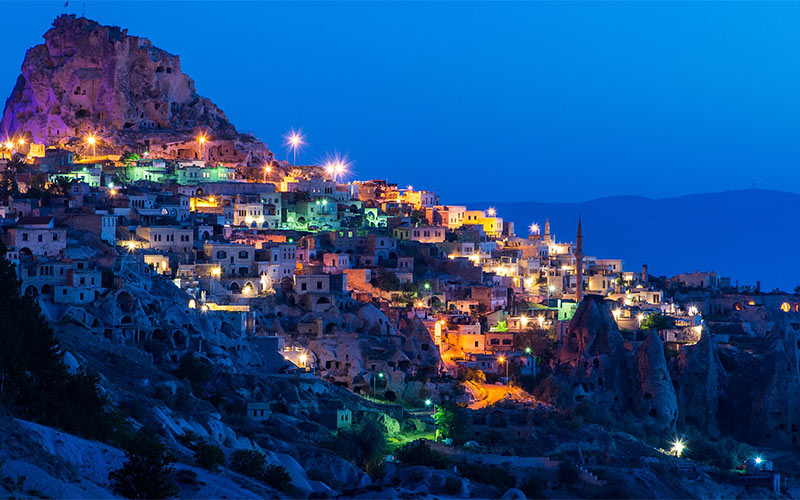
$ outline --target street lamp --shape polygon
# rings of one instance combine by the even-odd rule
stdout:
[[[266,182],[268,173],[271,173],[272,168],[270,165],[266,165],[264,168],[264,181]]]
[[[505,357],[501,356],[498,358],[498,362],[502,364],[505,363],[506,369],[507,394],[510,390],[509,367],[509,364]]]
[[[534,235],[539,234],[540,232],[540,226],[536,223],[532,223],[529,227],[529,232]]]
[[[291,129],[289,133],[284,137],[287,148],[287,163],[288,161],[289,151],[293,151],[293,164],[296,164],[296,156],[297,152],[305,143],[305,138],[302,134],[302,130],[295,131],[294,129]]]
[[[638,323],[637,328],[641,329],[641,323],[645,317],[644,314],[640,313],[637,316],[637,321]]]
[[[683,452],[685,449],[685,445],[681,439],[676,439],[671,450],[675,455],[676,457],[680,457]]]
[[[204,159],[204,152],[203,148],[205,144],[207,141],[207,137],[203,134],[202,134],[197,137],[197,141],[199,145],[200,159]]]
[[[92,147],[93,156],[92,154],[93,161],[95,159],[96,155],[96,137],[93,135],[91,135],[87,137],[86,141],[88,145]]]
[[[372,382],[373,388],[372,395],[373,399],[376,399],[375,392],[376,392],[376,388],[375,386],[376,382],[376,378],[380,378],[383,379],[385,375],[381,372],[377,373],[377,377],[373,376],[372,378]]]
[[[494,217],[496,214],[496,210],[494,207],[490,207],[487,211],[487,215],[491,217]]]

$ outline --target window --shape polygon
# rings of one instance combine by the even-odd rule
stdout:
[[[53,233],[52,237],[53,241],[57,241],[59,240],[58,233]]]
[[[323,285],[322,281],[317,281],[316,286],[317,290],[322,289]]]
[[[22,241],[28,241],[28,233],[22,233]]]
[[[37,238],[38,243],[39,242],[43,242],[43,235],[39,234]]]
[[[307,290],[307,285],[304,281],[302,284],[301,282],[301,290],[303,291]]]

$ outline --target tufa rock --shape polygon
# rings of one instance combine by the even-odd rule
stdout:
[[[240,165],[259,165],[272,160],[272,154],[265,145],[251,136],[239,134],[222,111],[210,100],[197,94],[193,80],[182,72],[179,57],[153,46],[148,39],[128,35],[126,30],[71,15],[60,15],[44,35],[45,43],[29,49],[22,65],[22,72],[4,108],[0,130],[3,138],[18,136],[46,146],[70,146],[80,152],[89,133],[98,136],[97,155],[119,154],[125,151],[156,151],[163,157],[205,159]],[[199,152],[195,138],[200,133],[208,134],[209,140]],[[95,154],[87,149],[84,154]]]
[[[635,380],[637,384],[633,391],[633,409],[641,417],[647,419],[649,425],[665,430],[674,430],[678,415],[678,403],[666,363],[663,344],[659,336],[654,331],[650,331],[634,357]]]
[[[761,372],[758,376],[757,388],[753,400],[752,412],[748,436],[751,442],[779,448],[799,448],[798,428],[800,430],[800,351],[800,317],[787,315],[779,318],[773,329],[767,337],[767,353],[761,365]]]
[[[628,402],[626,387],[629,359],[622,338],[610,309],[601,295],[587,295],[580,304],[567,330],[558,357],[561,364],[558,370],[568,372],[567,379],[573,390],[572,396],[574,401],[589,400],[608,409],[621,410]]]
[[[719,437],[719,431],[717,419],[718,414],[720,390],[720,380],[724,374],[713,338],[708,330],[704,329],[698,342],[692,346],[682,348],[676,360],[677,373],[676,377],[677,397],[679,406],[678,425],[683,428],[687,426],[693,426],[712,439]]]

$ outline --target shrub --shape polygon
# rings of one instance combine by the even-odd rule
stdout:
[[[570,486],[576,484],[580,479],[580,474],[576,466],[570,462],[563,461],[559,464],[557,476],[560,483],[564,485]]]
[[[109,479],[114,491],[128,498],[148,498],[159,499],[175,496],[179,491],[172,475],[174,458],[166,449],[163,443],[154,435],[144,430],[139,430],[125,448],[126,462],[121,469],[110,472]]]
[[[468,464],[466,463],[458,466],[458,470],[463,477],[475,482],[486,484],[506,489],[513,487],[516,484],[514,478],[504,469],[495,466],[480,464]]]
[[[446,458],[439,453],[431,449],[429,445],[423,441],[415,441],[402,446],[395,454],[397,459],[407,465],[414,465],[442,469],[447,468],[449,464]]]
[[[259,478],[263,472],[266,466],[266,459],[263,454],[256,450],[236,450],[231,457],[230,468],[244,475],[255,478]]]
[[[217,470],[221,466],[225,464],[225,456],[222,449],[218,446],[202,440],[196,443],[194,450],[195,452],[194,458],[200,466],[211,471]]]
[[[291,484],[291,477],[285,467],[278,465],[268,464],[265,468],[262,474],[261,480],[271,486],[281,491],[286,491]]]
[[[367,419],[361,427],[340,431],[338,437],[329,445],[335,452],[344,458],[355,463],[368,473],[376,473],[388,449],[385,429],[383,425],[375,420]]]
[[[442,489],[443,494],[454,496],[459,494],[462,490],[463,481],[460,478],[451,476],[446,479]]]
[[[267,464],[265,455],[256,450],[238,450],[231,456],[231,469],[263,482],[281,491],[286,491],[291,485],[291,478],[284,466],[279,465]]]

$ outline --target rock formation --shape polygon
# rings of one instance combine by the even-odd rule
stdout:
[[[708,437],[716,438],[720,435],[717,421],[721,379],[724,375],[717,351],[715,343],[709,331],[705,328],[699,340],[695,345],[682,348],[676,360],[676,387],[679,406],[678,424],[681,428],[690,425],[695,427]]]
[[[568,379],[573,388],[573,399],[578,400],[587,398],[608,408],[620,409],[627,404],[626,392],[626,377],[628,370],[628,355],[623,343],[622,337],[610,309],[601,295],[587,295],[580,304],[570,324],[559,355],[559,360],[562,364],[562,370],[568,370]]]
[[[45,43],[29,49],[22,65],[22,73],[5,105],[0,131],[1,138],[20,137],[47,146],[85,147],[85,136],[95,134],[98,138],[96,154],[117,154],[127,151],[158,151],[160,155],[190,158],[197,157],[243,165],[261,165],[273,157],[265,145],[251,136],[239,134],[222,111],[208,99],[197,94],[193,80],[181,71],[179,57],[153,46],[148,39],[128,35],[126,30],[71,15],[61,15],[53,23],[53,27],[44,35]],[[208,141],[203,146],[197,145],[196,136],[207,133]]]
[[[678,403],[666,363],[663,344],[657,333],[650,331],[637,352],[634,361],[636,386],[633,391],[633,405],[634,411],[652,426],[673,431],[678,417]]]
[[[767,350],[761,366],[761,372],[758,377],[748,435],[751,442],[758,443],[779,448],[799,447],[798,434],[800,427],[800,337],[800,318],[780,317],[767,338]]]

